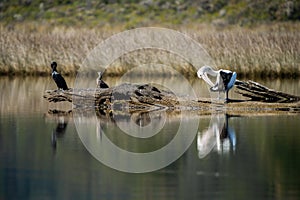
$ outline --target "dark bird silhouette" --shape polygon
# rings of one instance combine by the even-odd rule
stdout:
[[[100,88],[109,88],[109,87],[102,79],[102,72],[97,72],[99,76],[98,77],[96,81],[97,83],[97,87]]]
[[[61,74],[58,73],[56,69],[57,65],[57,63],[56,62],[52,62],[51,64],[52,72],[52,77],[56,84],[58,88],[59,89],[68,90],[68,87],[65,80],[61,75]]]

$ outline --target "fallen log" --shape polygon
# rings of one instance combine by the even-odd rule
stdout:
[[[197,110],[203,112],[210,112],[210,110],[215,109],[210,105],[215,104],[219,108],[228,111],[240,111],[249,112],[250,109],[255,112],[258,110],[300,112],[300,97],[277,91],[268,88],[258,83],[251,81],[244,82],[242,81],[237,81],[235,91],[248,99],[240,99],[230,100],[227,104],[217,103],[214,102],[210,99],[191,99],[183,97],[179,97],[170,91],[165,90],[161,90],[150,84],[141,84],[139,85],[126,83],[113,87],[105,89],[98,88],[92,89],[71,89],[66,91],[58,90],[47,90],[44,96],[49,102],[57,102],[64,101],[71,102],[77,108],[94,108],[101,113],[104,110],[124,110],[132,112],[140,111],[167,110]]]
[[[62,90],[47,90],[45,93],[44,98],[53,103],[64,101],[72,102],[74,105],[79,107],[86,106],[90,107],[91,106],[100,107],[106,104],[109,104],[113,102],[126,102],[138,107],[138,106],[145,107],[151,106],[164,107],[171,107],[177,105],[179,102],[175,94],[169,91],[161,90],[151,85],[147,84],[138,85],[125,83],[117,86],[105,89],[98,88],[92,89],[72,89],[64,91]]]

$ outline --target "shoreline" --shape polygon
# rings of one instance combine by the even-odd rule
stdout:
[[[270,75],[262,74],[244,74],[241,72],[236,72],[239,74],[239,78],[242,79],[251,79],[255,77],[257,79],[279,80],[292,79],[297,79],[297,81],[300,77],[300,74],[274,74]],[[51,74],[51,72],[40,72],[36,73],[36,72],[32,73],[14,72],[0,72],[0,78],[3,77],[8,77],[13,78],[13,77],[17,78],[26,77],[49,77]],[[166,78],[173,77],[173,75],[167,74],[162,74],[158,72],[157,74],[154,74],[149,77],[153,77],[157,78],[157,76],[159,76],[163,78]],[[196,72],[190,72],[186,74],[182,74],[184,75],[192,79],[192,80],[197,79],[197,77]],[[68,77],[76,77],[78,72],[74,71],[75,72],[65,73],[61,73],[63,76]],[[110,73],[112,74],[106,73],[105,77],[110,77],[115,78],[123,76],[120,74]],[[132,74],[132,75],[137,77],[143,74]],[[44,66],[47,67],[49,66]]]

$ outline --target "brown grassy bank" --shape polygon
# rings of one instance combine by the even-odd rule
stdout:
[[[250,29],[250,28],[233,27],[220,30],[209,25],[195,25],[183,27],[174,27],[178,30],[187,34],[201,43],[214,60],[218,68],[229,68],[236,71],[242,76],[261,76],[263,77],[300,76],[300,32],[300,24],[296,23],[288,24],[282,24],[266,25]],[[90,50],[92,50],[97,44],[115,33],[121,31],[121,29],[94,29],[80,28],[52,27],[44,25],[25,24],[13,27],[0,26],[0,74],[5,75],[11,74],[40,75],[49,74],[50,70],[49,64],[52,60],[56,60],[60,65],[60,71],[64,74],[74,74],[78,69]],[[121,62],[116,61],[114,66],[109,70],[111,74],[117,75],[123,73],[125,68],[131,66],[130,59],[124,62],[124,58]],[[180,73],[195,74],[191,67],[183,67]],[[180,62],[177,67],[180,67]]]

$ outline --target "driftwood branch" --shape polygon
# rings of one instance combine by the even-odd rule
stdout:
[[[289,103],[298,102],[300,99],[300,97],[298,96],[293,95],[274,90],[253,81],[246,81],[248,82],[240,81],[236,81],[235,85],[236,85],[237,90],[235,91],[245,97],[250,98],[250,101],[268,102],[271,103]]]
[[[72,96],[73,96],[72,92],[73,90],[71,89],[67,91],[57,90],[46,90],[44,95],[43,97],[49,101],[47,102],[55,102],[53,103],[65,101],[72,102]]]

